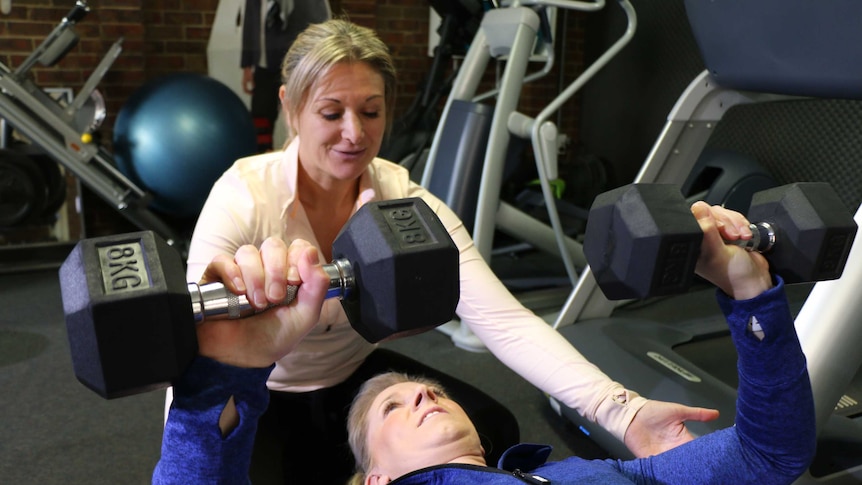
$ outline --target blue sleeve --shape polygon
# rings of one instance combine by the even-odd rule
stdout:
[[[249,483],[248,472],[258,419],[267,408],[269,397],[265,382],[273,368],[248,369],[229,366],[204,357],[197,357],[173,388],[174,396],[164,431],[160,458],[153,475],[152,484],[184,484]],[[227,436],[222,436],[218,423],[221,413],[232,395],[240,417],[239,424]]]
[[[703,436],[691,442],[654,457],[618,463],[623,472],[638,483],[684,483],[688,484],[727,483],[789,484],[805,471],[813,458],[816,444],[814,405],[805,359],[795,331],[793,320],[785,294],[783,281],[777,278],[777,286],[752,300],[735,301],[718,291],[719,305],[726,316],[738,355],[739,382],[735,426]],[[762,341],[758,336],[758,324],[762,332]]]

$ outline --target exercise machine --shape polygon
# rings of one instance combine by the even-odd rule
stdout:
[[[685,1],[687,14],[707,68],[692,81],[669,114],[665,125],[634,182],[683,184],[721,119],[734,107],[799,100],[810,97],[862,99],[862,66],[852,61],[860,32],[853,23],[858,17],[858,5],[843,0],[815,10],[802,1],[724,2]],[[719,409],[722,417],[711,423],[689,423],[694,434],[702,434],[732,424],[736,395],[734,379],[727,374],[735,359],[723,316],[699,313],[674,324],[662,323],[610,300],[600,291],[589,266],[581,274],[554,325],[581,353],[616,380],[650,398]],[[862,281],[862,241],[855,239],[840,279],[787,288],[795,305],[797,331],[805,353],[813,387],[818,435],[818,453],[810,469],[797,482],[801,484],[829,483],[834,484],[858,483],[862,475],[862,428],[858,373],[862,358],[856,347],[862,336],[862,327],[857,320],[862,307],[856,291]],[[615,456],[630,456],[624,445],[552,398],[551,405]],[[683,295],[669,300],[670,314],[713,305],[712,289]],[[862,207],[853,216],[858,225],[862,219]],[[775,11],[783,12],[778,22]]]
[[[575,284],[585,263],[581,243],[568,235],[560,220],[555,196],[550,181],[558,177],[557,156],[561,138],[556,125],[549,119],[632,39],[636,26],[636,15],[628,0],[615,2],[626,13],[627,25],[619,39],[590,65],[534,118],[518,112],[517,107],[523,85],[548,74],[554,65],[554,37],[541,25],[551,23],[545,15],[550,11],[567,10],[593,12],[605,7],[604,0],[592,2],[564,0],[515,0],[507,6],[486,11],[459,69],[448,97],[424,167],[421,184],[443,200],[457,213],[471,231],[475,245],[488,262],[491,258],[495,232],[499,230],[541,250],[561,258],[571,285]],[[529,140],[532,148],[549,222],[537,219],[500,199],[500,191],[507,168],[509,144],[514,136]],[[464,326],[454,321],[440,329],[450,335],[456,345],[467,350],[482,351],[485,346]],[[484,93],[477,92],[491,60],[505,62],[495,89]],[[527,74],[528,66],[538,50],[543,53],[544,66],[538,71]],[[494,105],[490,106],[481,101],[494,97]]]
[[[77,0],[75,5],[37,48],[15,69],[0,63],[0,116],[26,138],[67,169],[96,194],[136,226],[154,231],[172,245],[181,243],[181,238],[171,226],[147,207],[153,196],[134,183],[117,169],[111,153],[94,141],[94,135],[105,115],[103,99],[96,87],[122,50],[122,37],[113,44],[71,102],[65,106],[44,92],[32,79],[31,69],[38,63],[44,66],[54,66],[79,41],[74,26],[86,17],[91,9],[85,0]]]
[[[438,42],[434,48],[432,64],[416,96],[404,114],[393,121],[391,131],[384,141],[379,156],[385,159],[396,161],[412,171],[415,167],[417,173],[421,170],[423,157],[429,146],[439,119],[438,105],[441,98],[447,95],[451,86],[457,67],[452,74],[445,76],[448,67],[456,56],[463,56],[466,47],[477,30],[484,12],[483,0],[429,0],[430,6],[440,19],[437,30]]]

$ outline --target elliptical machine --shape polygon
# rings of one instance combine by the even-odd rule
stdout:
[[[380,151],[380,157],[397,162],[411,170],[420,171],[439,119],[438,105],[440,100],[447,95],[451,87],[457,68],[448,76],[444,76],[448,67],[456,56],[463,56],[466,51],[466,47],[475,34],[485,10],[484,0],[429,0],[431,7],[440,18],[440,24],[437,30],[439,41],[435,48],[432,65],[415,98],[404,114],[393,122],[391,131]]]
[[[605,8],[605,1],[543,0],[516,1],[486,12],[465,56],[449,94],[422,173],[421,183],[453,209],[471,231],[475,245],[486,260],[490,261],[495,232],[499,230],[561,259],[571,286],[577,282],[580,268],[586,267],[581,243],[567,235],[560,218],[550,181],[557,178],[558,149],[561,137],[555,123],[549,119],[570,99],[632,39],[636,26],[636,16],[629,0],[617,0],[617,4],[625,13],[628,22],[620,38],[568,85],[534,118],[517,111],[523,85],[547,75],[554,65],[554,39],[547,27],[549,13],[561,9],[594,12]],[[528,140],[531,144],[550,224],[536,218],[499,198],[507,167],[509,143],[513,136]],[[453,321],[439,329],[450,335],[456,346],[473,351],[484,351],[484,345],[461,322]],[[478,92],[487,67],[492,60],[505,63],[496,89],[483,93]],[[540,295],[527,306],[555,306],[560,304],[559,295]],[[527,73],[528,66],[536,56],[545,61],[537,72]],[[493,106],[481,102],[494,97]]]

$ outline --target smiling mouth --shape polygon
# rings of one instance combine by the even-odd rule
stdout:
[[[362,154],[365,150],[366,149],[346,150],[340,150],[336,149],[336,151],[345,155],[350,156],[356,156]]]
[[[420,426],[424,424],[426,420],[428,420],[430,417],[441,413],[441,411],[440,411],[434,410],[436,411],[432,411],[425,415],[420,423]]]

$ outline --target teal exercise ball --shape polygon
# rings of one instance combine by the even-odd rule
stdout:
[[[199,213],[214,182],[237,159],[253,154],[257,151],[256,132],[251,115],[242,100],[226,85],[208,76],[190,73],[178,73],[157,78],[145,84],[128,98],[119,112],[114,126],[113,143],[114,156],[118,169],[131,180],[152,195],[151,208],[176,217],[194,217]]]

